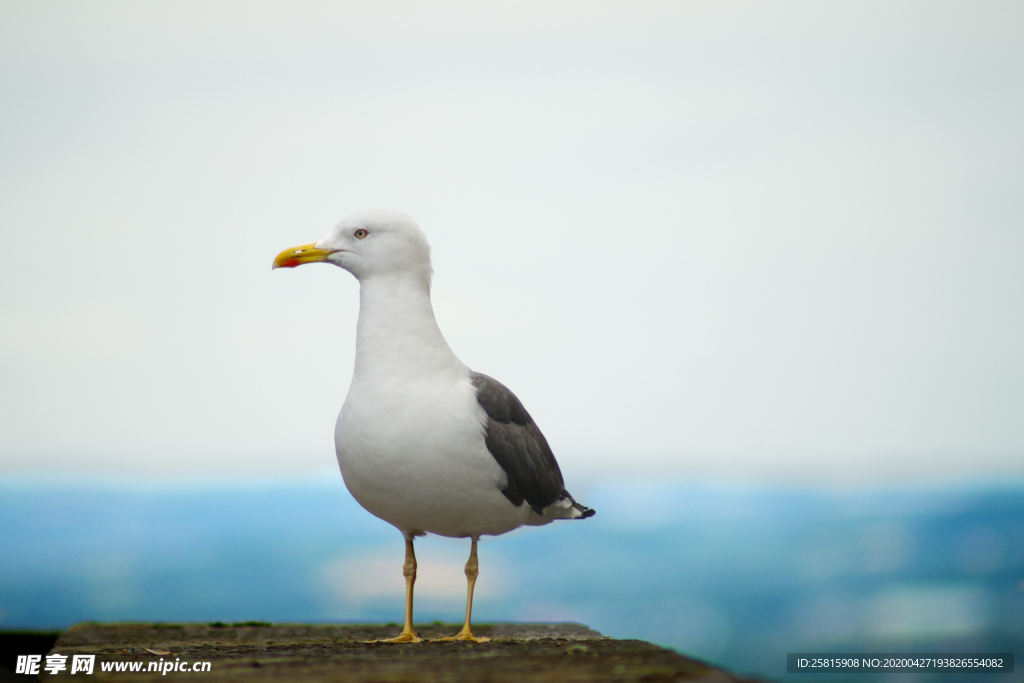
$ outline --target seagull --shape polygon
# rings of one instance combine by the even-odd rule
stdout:
[[[335,448],[342,475],[349,492],[370,513],[396,527],[405,538],[406,621],[400,635],[386,642],[422,642],[413,626],[413,589],[416,577],[414,538],[430,533],[447,537],[471,539],[471,552],[464,571],[468,582],[465,624],[457,635],[439,640],[488,641],[471,633],[473,591],[479,571],[477,546],[480,536],[503,534],[524,525],[541,526],[557,519],[585,519],[596,512],[576,501],[565,488],[562,475],[549,444],[519,399],[503,383],[468,368],[452,351],[435,321],[430,295],[432,270],[428,240],[413,218],[395,210],[377,209],[352,214],[336,225],[321,241],[284,250],[274,259],[273,268],[291,268],[310,263],[329,263],[349,271],[360,282],[360,307],[357,326],[355,364],[350,388],[336,423]]]

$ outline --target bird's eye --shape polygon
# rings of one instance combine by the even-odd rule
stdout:
[[[369,232],[365,229],[360,228],[354,231],[354,236],[358,239],[363,239],[368,236]]]

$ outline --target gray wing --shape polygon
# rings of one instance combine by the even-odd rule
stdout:
[[[476,389],[478,402],[488,415],[484,440],[489,451],[507,475],[507,482],[501,492],[515,505],[521,505],[524,499],[537,514],[542,514],[544,508],[560,500],[565,492],[563,479],[557,462],[545,438],[518,398],[506,387],[489,376],[473,372],[470,381]]]

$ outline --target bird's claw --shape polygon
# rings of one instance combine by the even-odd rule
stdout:
[[[404,632],[393,638],[375,640],[368,642],[379,643],[419,643],[424,641],[417,634],[413,633]]]
[[[490,642],[490,638],[486,637],[477,637],[468,632],[461,632],[454,636],[438,638],[437,640],[441,642],[462,641],[478,643]]]

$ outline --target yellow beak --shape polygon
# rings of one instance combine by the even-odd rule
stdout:
[[[273,268],[293,268],[300,265],[308,263],[325,261],[329,255],[334,252],[329,250],[317,249],[314,243],[308,244],[287,249],[278,254],[273,263]]]

